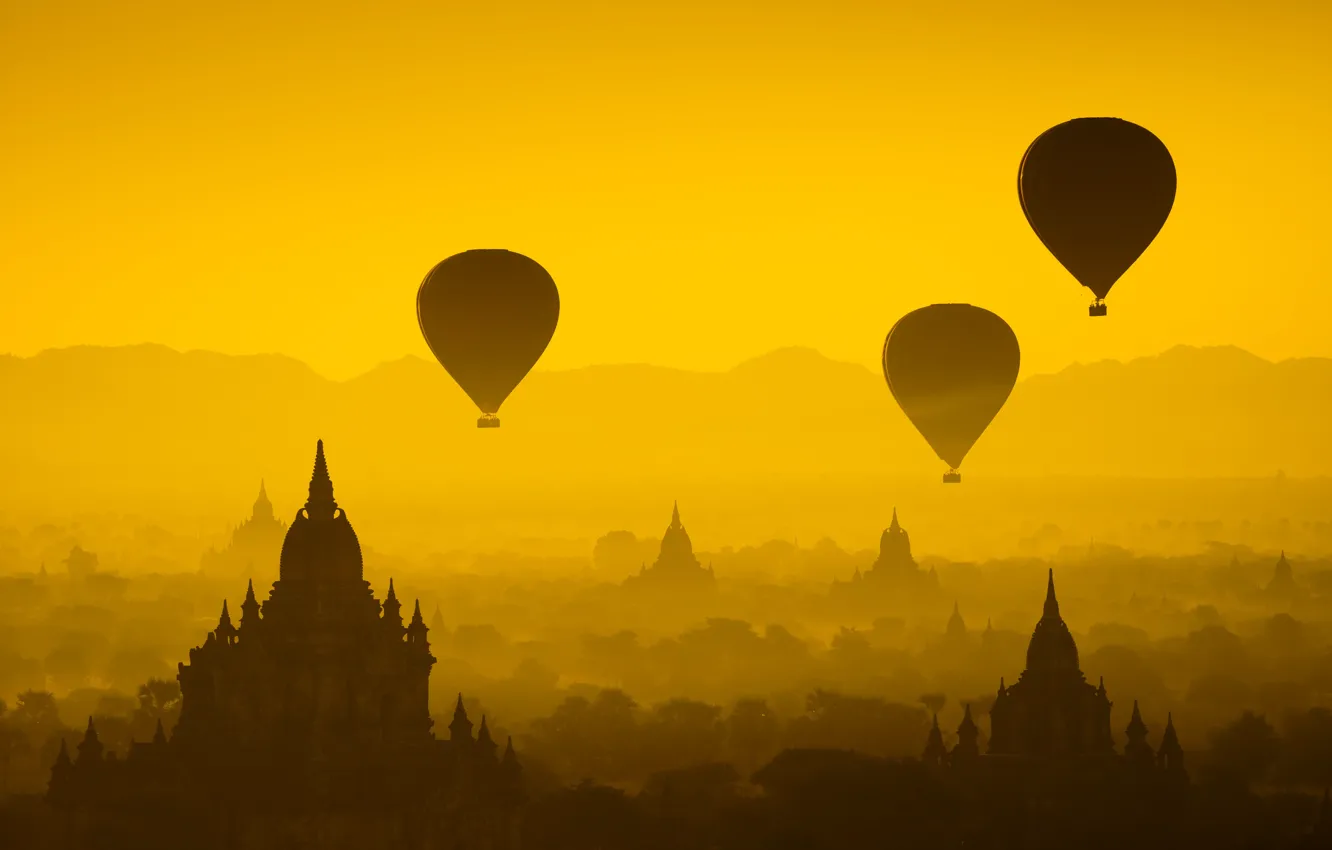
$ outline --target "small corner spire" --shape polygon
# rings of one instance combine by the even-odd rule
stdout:
[[[477,741],[483,745],[493,750],[494,745],[488,725],[487,717],[484,713],[478,730]]]

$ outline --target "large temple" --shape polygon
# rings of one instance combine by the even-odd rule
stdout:
[[[407,623],[392,580],[382,604],[363,577],[361,547],[346,512],[336,503],[321,440],[318,445],[307,500],[287,529],[279,560],[279,578],[262,605],[250,585],[235,624],[225,600],[217,626],[178,668],[183,709],[170,741],[160,728],[152,743],[135,743],[125,759],[103,753],[92,721],[74,760],[63,748],[52,773],[48,798],[69,814],[65,847],[89,846],[93,836],[117,831],[130,846],[145,846],[144,830],[161,830],[163,818],[182,818],[190,831],[177,846],[272,850],[300,847],[425,850],[463,846],[477,850],[508,850],[516,844],[515,815],[522,798],[521,773],[511,741],[501,758],[484,717],[474,736],[460,696],[445,740],[434,737],[426,688],[434,662],[418,600]]]
[[[233,528],[227,546],[221,551],[211,548],[201,558],[201,568],[206,574],[256,577],[277,563],[288,525],[277,517],[267,494],[265,482],[261,481],[260,489],[249,518]]]
[[[931,764],[961,767],[983,763],[998,766],[1048,762],[1106,764],[1125,762],[1162,772],[1166,777],[1188,781],[1183,766],[1183,754],[1171,718],[1167,723],[1159,749],[1154,752],[1147,740],[1147,730],[1135,701],[1122,760],[1118,757],[1111,729],[1111,706],[1103,680],[1096,687],[1087,682],[1080,666],[1076,642],[1061,616],[1051,569],[1042,616],[1034,628],[1027,652],[1026,668],[1012,685],[1005,686],[1003,679],[990,712],[990,734],[985,754],[980,754],[979,731],[968,705],[956,734],[958,743],[951,752],[945,749],[936,717],[927,740],[924,759]]]
[[[885,611],[914,610],[924,603],[934,602],[939,595],[938,577],[934,570],[923,570],[912,555],[909,533],[900,525],[896,508],[894,508],[889,526],[881,532],[878,557],[866,571],[856,570],[849,581],[834,581],[830,593],[837,603],[865,613],[881,614]]]
[[[662,538],[658,557],[650,567],[643,565],[639,573],[625,580],[626,588],[649,590],[708,591],[715,589],[715,577],[711,565],[704,568],[695,555],[690,538],[682,523],[677,502],[674,506],[671,521]]]

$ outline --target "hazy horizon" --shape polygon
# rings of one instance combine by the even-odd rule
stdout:
[[[57,352],[80,349],[111,349],[162,348],[177,354],[213,354],[237,358],[281,358],[293,361],[307,368],[319,378],[336,383],[348,383],[387,366],[406,360],[419,361],[436,368],[443,368],[427,353],[410,352],[381,359],[369,366],[341,377],[323,372],[297,355],[280,351],[228,351],[211,348],[175,346],[158,341],[114,344],[85,343],[45,347],[28,353],[0,352],[0,357],[29,360]],[[777,346],[745,356],[729,365],[705,368],[645,360],[602,361],[560,366],[545,366],[539,361],[531,373],[562,373],[604,368],[637,367],[705,374],[727,373],[750,363],[787,352],[808,352],[834,363],[859,366],[882,376],[879,358],[859,360],[834,357],[811,345],[791,344]],[[1019,382],[1033,378],[1056,375],[1073,369],[1110,363],[1125,364],[1158,358],[1176,351],[1234,350],[1270,364],[1283,364],[1293,361],[1332,360],[1332,354],[1293,354],[1281,357],[1271,357],[1233,343],[1198,344],[1176,343],[1155,352],[1123,357],[1110,356],[1085,360],[1076,360],[1040,371],[1030,371],[1024,362]],[[522,393],[521,384],[514,396]]]

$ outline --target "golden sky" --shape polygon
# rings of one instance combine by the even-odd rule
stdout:
[[[970,301],[1005,316],[1023,344],[1024,372],[1053,370],[1076,360],[1154,354],[1176,343],[1240,345],[1264,356],[1331,355],[1329,266],[1332,13],[1327,2],[1122,0],[1094,3],[652,0],[648,2],[214,2],[5,0],[0,16],[0,349],[21,355],[68,344],[162,342],[181,349],[289,353],[338,378],[410,352],[429,356],[415,324],[414,290],[433,263],[469,247],[509,247],[541,261],[561,287],[563,317],[542,368],[633,361],[715,370],[781,345],[810,345],[833,357],[874,364],[889,326],[904,312],[934,301]],[[1115,115],[1147,126],[1171,148],[1180,178],[1175,209],[1158,239],[1110,295],[1107,320],[1086,317],[1090,296],[1051,258],[1023,220],[1016,193],[1017,164],[1027,144],[1048,126],[1081,115]]]

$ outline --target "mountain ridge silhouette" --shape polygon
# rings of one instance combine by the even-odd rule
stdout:
[[[497,434],[477,434],[475,407],[437,364],[408,355],[344,381],[327,380],[301,361],[282,355],[230,355],[146,345],[117,347],[80,346],[0,359],[0,392],[16,415],[0,418],[0,453],[13,499],[40,492],[112,499],[124,488],[151,487],[163,491],[253,486],[249,478],[305,475],[310,443],[325,438],[341,486],[370,486],[368,493],[421,494],[453,486],[511,492],[519,485],[607,482],[625,488],[648,479],[746,480],[755,476],[823,475],[938,477],[943,466],[896,406],[881,376],[864,365],[835,361],[809,348],[778,349],[717,373],[638,364],[612,364],[533,372],[504,405]],[[1058,372],[1024,378],[962,467],[966,482],[999,476],[1224,477],[1332,475],[1332,449],[1323,438],[1332,392],[1332,359],[1268,361],[1232,346],[1209,348],[1178,346],[1150,357],[1072,365]]]

